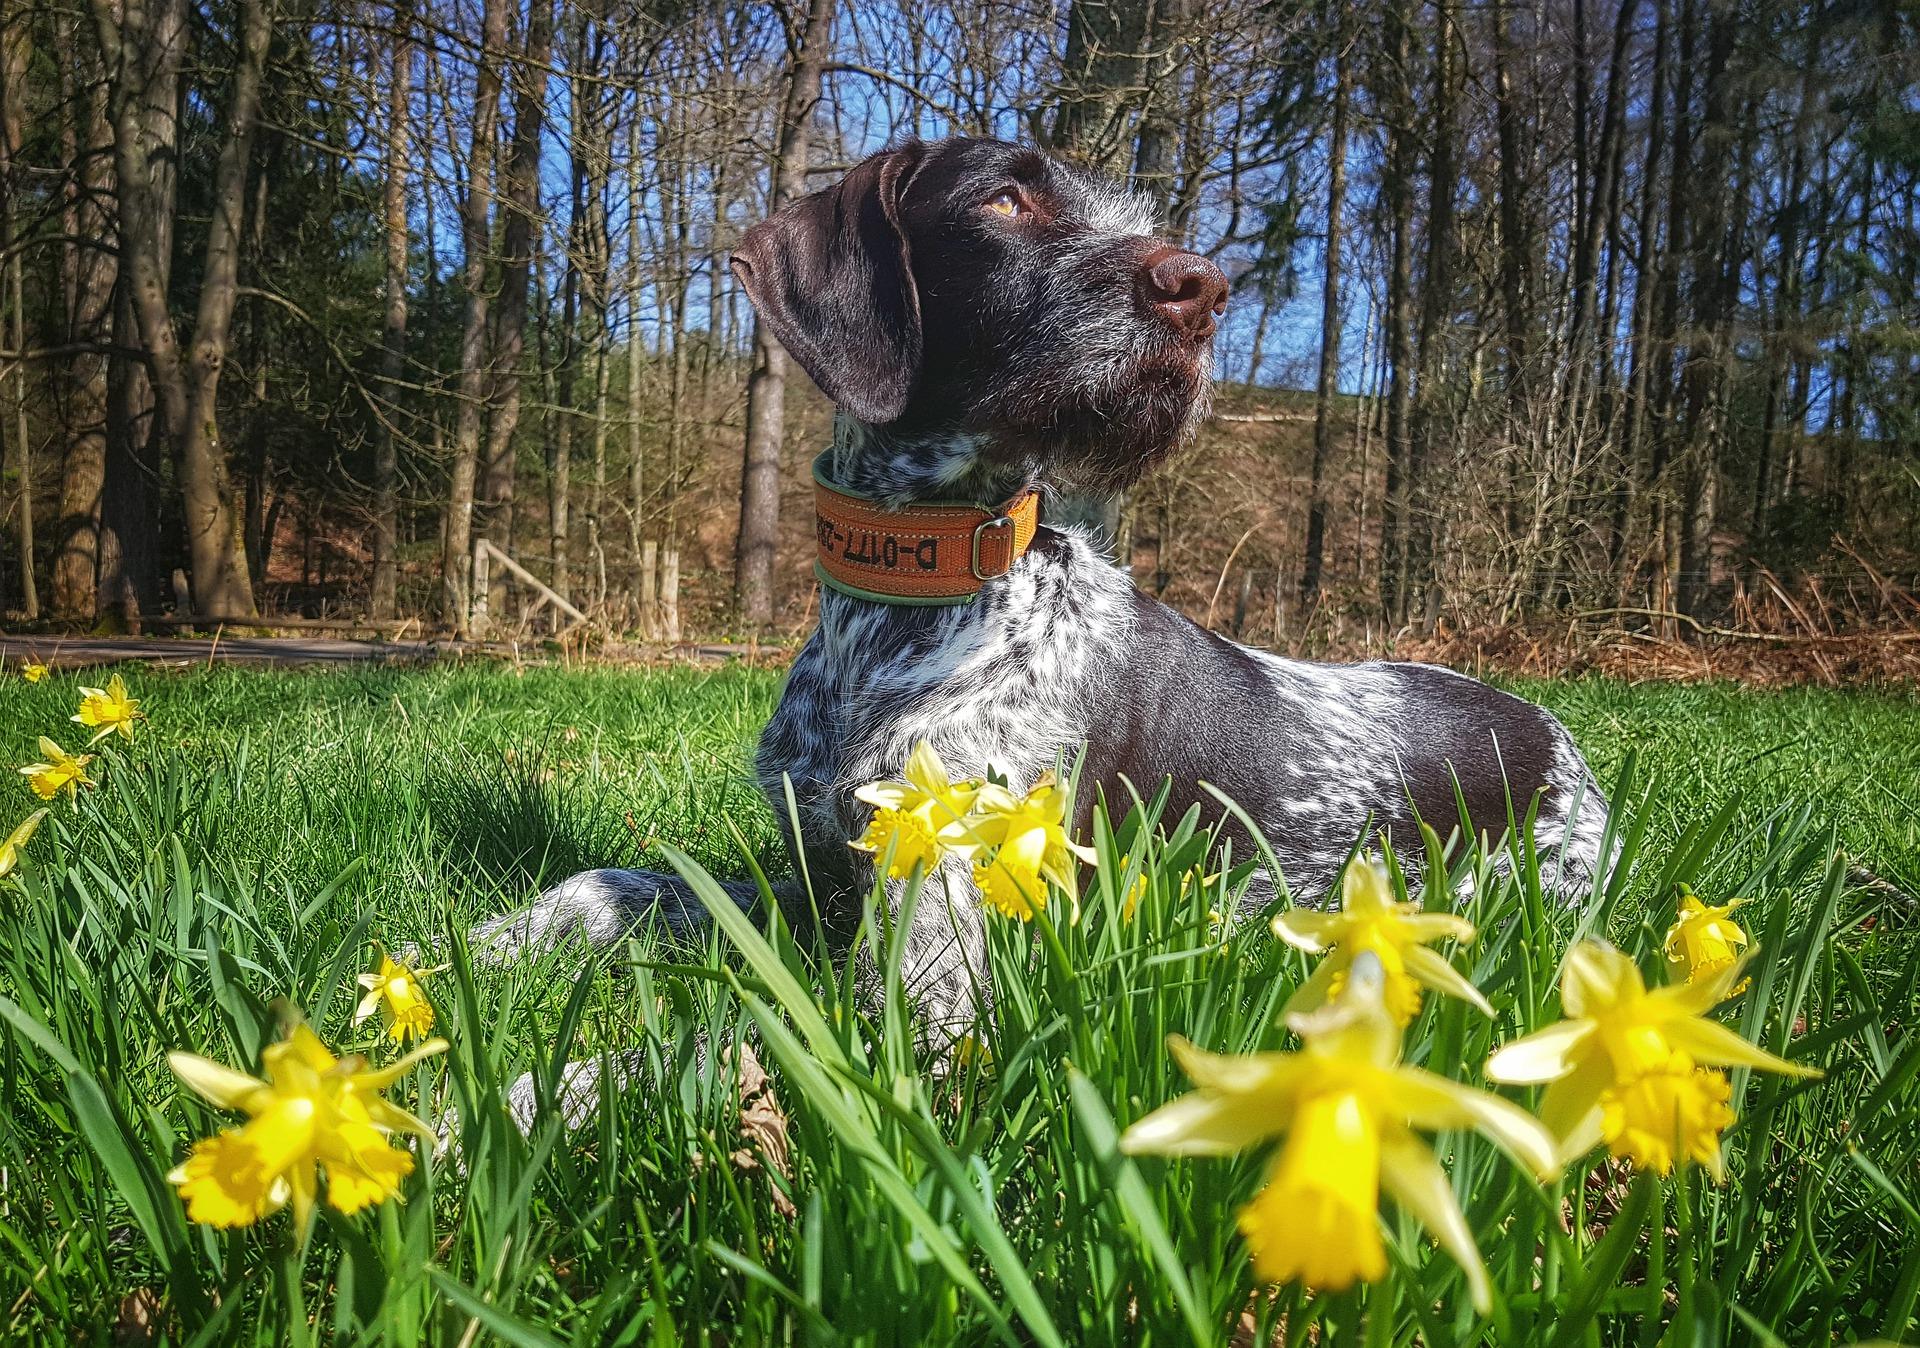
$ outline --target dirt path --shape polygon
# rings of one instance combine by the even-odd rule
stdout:
[[[451,640],[375,641],[310,636],[193,638],[20,636],[0,633],[0,667],[11,669],[33,661],[64,670],[134,660],[172,668],[223,662],[242,665],[335,667],[357,663],[419,663],[445,657],[478,656],[512,660],[530,658],[536,663],[546,658],[541,648]],[[602,647],[589,658],[608,663],[722,662],[730,660],[781,665],[793,652],[784,645],[754,646],[719,643],[688,643],[675,647]]]
[[[176,667],[215,662],[283,666],[313,665],[330,666],[362,662],[420,661],[473,649],[461,643],[421,641],[364,641],[319,637],[242,637],[200,638],[0,636],[0,661],[11,667],[34,660],[56,668],[72,668],[135,660]]]

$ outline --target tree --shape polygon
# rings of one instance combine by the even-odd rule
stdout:
[[[443,532],[441,609],[443,619],[464,635],[467,631],[472,577],[472,547],[476,481],[489,368],[487,359],[491,202],[507,20],[505,0],[485,0],[471,111],[471,131],[461,225],[464,260],[460,283],[465,294],[464,323],[459,347],[453,456]]]
[[[120,246],[131,305],[169,444],[178,467],[194,605],[202,616],[252,616],[256,610],[218,422],[218,398],[237,290],[248,169],[272,19],[269,0],[241,0],[236,13],[238,54],[212,186],[212,212],[204,249],[199,298],[190,338],[183,344],[168,306],[174,175],[170,159],[177,151],[176,101],[188,32],[184,0],[91,0],[101,47],[107,56],[121,222]]]
[[[754,368],[748,384],[735,580],[735,601],[742,621],[754,627],[769,625],[773,615],[773,579],[777,544],[788,358],[769,329],[756,319],[753,329]],[[779,135],[768,202],[769,215],[805,194],[815,106],[820,102],[822,73],[830,51],[838,0],[796,0],[794,9],[782,12],[787,24],[790,56],[786,93],[779,117]]]
[[[1345,206],[1349,116],[1352,94],[1350,57],[1347,43],[1336,34],[1333,102],[1327,152],[1328,162],[1327,216],[1324,251],[1320,348],[1315,397],[1314,426],[1304,567],[1299,589],[1303,612],[1316,602],[1320,590],[1328,506],[1327,477],[1333,450],[1333,407],[1339,373],[1341,326],[1341,248]]]

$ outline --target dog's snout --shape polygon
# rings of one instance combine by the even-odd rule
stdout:
[[[1214,334],[1216,316],[1223,312],[1230,285],[1221,271],[1212,261],[1199,255],[1163,246],[1143,260],[1137,279],[1137,291],[1144,307],[1190,338],[1203,339]]]

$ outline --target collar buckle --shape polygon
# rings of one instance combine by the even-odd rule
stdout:
[[[1015,522],[1010,516],[1003,514],[981,522],[972,532],[969,572],[977,580],[984,582],[1004,576],[1009,573],[1015,560],[1014,533]],[[1001,570],[988,574],[981,570],[982,535],[987,529],[1007,529],[1007,563]]]

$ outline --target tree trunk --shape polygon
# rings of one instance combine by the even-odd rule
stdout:
[[[457,405],[447,511],[443,530],[441,617],[463,635],[468,633],[475,489],[488,371],[486,359],[489,305],[487,277],[490,249],[490,213],[506,29],[506,0],[484,0],[481,47],[478,57],[466,190],[462,212],[463,266],[461,283],[466,295],[457,384]]]
[[[385,233],[385,320],[382,356],[383,406],[374,467],[371,616],[379,621],[393,618],[397,603],[397,569],[395,553],[397,539],[398,413],[399,387],[405,372],[408,313],[407,282],[409,231],[406,209],[406,183],[409,161],[408,126],[413,51],[411,0],[394,0],[387,112],[386,178],[383,190],[383,218]]]
[[[534,0],[518,69],[513,132],[504,183],[505,221],[499,292],[494,313],[491,418],[481,490],[481,531],[503,552],[513,556],[516,453],[514,442],[522,399],[522,365],[533,254],[538,245],[539,185],[553,29],[553,0]],[[504,612],[507,578],[504,568],[497,568],[490,608],[496,616]]]
[[[0,293],[11,297],[11,327],[4,329],[19,357],[0,376],[0,438],[6,442],[9,461],[5,472],[14,485],[13,515],[22,612],[29,621],[39,617],[39,599],[35,573],[32,454],[27,414],[26,305],[24,250],[14,252],[15,203],[24,198],[24,184],[20,178],[26,98],[25,80],[31,55],[31,24],[12,5],[0,6],[0,257],[6,257],[5,275],[8,283]],[[0,315],[8,312],[6,304],[0,302]]]
[[[1336,33],[1334,100],[1328,146],[1328,199],[1319,364],[1316,388],[1315,415],[1304,567],[1300,584],[1301,612],[1304,621],[1320,590],[1328,499],[1326,479],[1332,452],[1334,403],[1340,362],[1342,230],[1345,200],[1348,121],[1351,86],[1349,55],[1343,36]]]
[[[1437,11],[1434,58],[1433,143],[1430,167],[1426,259],[1417,361],[1419,378],[1414,391],[1405,490],[1410,510],[1405,520],[1399,619],[1405,622],[1418,598],[1430,612],[1429,590],[1435,585],[1433,515],[1429,505],[1431,478],[1447,428],[1441,405],[1449,362],[1453,292],[1455,198],[1457,189],[1456,144],[1459,127],[1455,38],[1449,6],[1442,0]]]
[[[65,171],[62,260],[65,339],[76,351],[66,364],[66,408],[59,511],[52,570],[51,611],[56,618],[85,621],[95,618],[100,559],[102,502],[107,457],[108,356],[103,349],[112,336],[113,295],[119,260],[109,245],[113,221],[103,202],[112,194],[111,131],[97,62],[90,51],[83,56],[74,18],[61,17],[55,27],[62,82],[62,149]]]
[[[1412,45],[1401,0],[1395,0],[1387,9],[1391,72],[1389,76],[1390,118],[1384,191],[1388,211],[1389,249],[1386,337],[1389,372],[1385,419],[1386,461],[1382,516],[1381,603],[1384,620],[1391,629],[1400,626],[1406,613],[1402,568],[1409,528],[1410,501],[1409,492],[1411,446],[1409,427],[1415,362],[1412,297],[1412,196],[1417,154],[1412,129]]]
[[[1684,510],[1680,522],[1679,584],[1676,596],[1678,611],[1696,617],[1702,615],[1712,584],[1712,534],[1717,515],[1720,463],[1725,433],[1727,386],[1730,375],[1733,301],[1740,265],[1738,251],[1728,237],[1741,231],[1733,216],[1735,202],[1744,195],[1744,166],[1735,185],[1718,173],[1710,184],[1692,186],[1703,202],[1694,235],[1693,310],[1688,357],[1682,373],[1685,410]],[[1728,68],[1734,45],[1735,16],[1715,0],[1708,27],[1708,56],[1701,134],[1703,158],[1719,166],[1734,160],[1734,123],[1730,121]]]
[[[1512,81],[1513,48],[1508,11],[1498,6],[1492,11],[1496,133],[1499,155],[1500,280],[1506,352],[1505,376],[1510,434],[1518,438],[1527,418],[1531,319],[1527,299],[1527,281],[1531,275],[1532,239],[1527,202],[1527,152],[1523,145],[1525,122]]]
[[[735,598],[743,623],[762,628],[772,622],[774,568],[779,528],[779,503],[788,358],[769,329],[756,318],[754,326],[754,366],[748,384],[741,495],[736,556]],[[805,193],[813,113],[820,96],[823,68],[830,51],[838,0],[805,0],[805,10],[799,15],[789,83],[781,114],[779,143],[773,167],[769,215]]]
[[[1627,606],[1635,576],[1647,550],[1653,515],[1654,467],[1648,430],[1648,404],[1653,337],[1654,299],[1660,288],[1659,273],[1662,263],[1658,246],[1659,162],[1663,147],[1670,29],[1666,0],[1655,0],[1656,30],[1653,66],[1649,81],[1647,134],[1638,211],[1638,243],[1633,262],[1634,295],[1629,326],[1629,363],[1622,451],[1626,477],[1614,501],[1613,566],[1617,602]]]
[[[157,394],[160,415],[177,464],[195,608],[200,614],[253,616],[255,610],[239,515],[233,510],[224,447],[219,434],[217,398],[237,292],[247,175],[272,18],[266,0],[246,0],[237,12],[239,56],[225,118],[225,131],[215,168],[198,306],[190,345],[183,351],[169,310],[167,246],[171,240],[172,162],[177,134],[175,105],[186,35],[184,0],[127,0],[117,13],[115,0],[93,0],[103,50],[113,54],[115,155],[120,191],[122,264],[130,274],[129,297]]]

